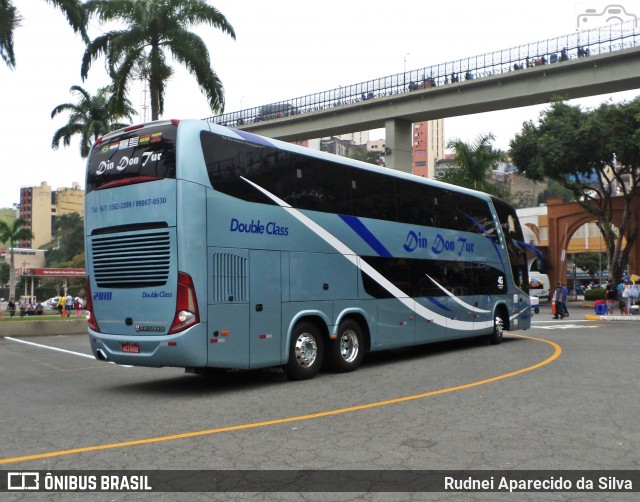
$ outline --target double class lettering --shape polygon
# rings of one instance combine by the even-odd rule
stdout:
[[[268,222],[266,225],[261,223],[261,220],[253,220],[245,222],[241,222],[235,218],[232,218],[230,226],[230,231],[244,233],[260,235],[267,234],[265,235],[288,236],[288,227],[279,226],[275,221]]]

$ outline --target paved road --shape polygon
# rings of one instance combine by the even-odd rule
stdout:
[[[216,377],[187,376],[182,370],[121,367],[92,360],[85,336],[30,337],[22,341],[0,339],[1,418],[0,439],[0,470],[114,469],[252,469],[385,470],[492,469],[603,470],[638,469],[640,464],[639,401],[640,364],[640,324],[629,322],[584,322],[579,317],[554,322],[543,308],[530,331],[507,337],[500,347],[469,341],[373,355],[353,374],[323,374],[308,382],[287,382],[278,374],[266,372],[227,373]],[[452,493],[334,494],[287,493],[276,498],[292,500],[458,500]],[[630,494],[519,494],[515,500],[630,500]],[[99,495],[59,494],[57,500],[149,500],[143,495],[103,494]],[[183,500],[268,499],[264,494],[209,494],[191,494]],[[505,494],[466,494],[465,500],[497,500]],[[55,494],[40,494],[50,500]]]

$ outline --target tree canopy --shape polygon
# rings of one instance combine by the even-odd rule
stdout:
[[[14,34],[16,29],[20,26],[23,19],[14,5],[12,0],[0,0],[0,56],[10,69],[14,69],[16,65],[14,42]],[[84,40],[88,40],[86,29],[86,12],[82,5],[81,0],[45,0],[63,12],[69,24],[76,33],[80,33]]]
[[[224,95],[222,83],[212,68],[208,49],[202,38],[188,30],[191,26],[204,23],[219,29],[236,39],[234,29],[224,16],[215,8],[203,0],[87,0],[85,6],[90,15],[95,15],[101,23],[117,22],[125,26],[102,34],[88,44],[82,60],[81,75],[84,80],[92,63],[99,55],[104,55],[113,79],[117,103],[123,103],[128,93],[131,82],[142,77],[148,84],[150,93],[151,115],[152,120],[157,120],[164,110],[164,100],[167,83],[173,72],[169,62],[169,56],[187,68],[207,97],[212,111],[216,112],[224,110]]]
[[[69,91],[78,96],[78,102],[61,104],[55,107],[50,114],[53,119],[59,113],[68,112],[69,116],[67,124],[55,131],[52,141],[52,148],[57,149],[61,141],[65,147],[70,145],[72,136],[80,136],[80,154],[82,158],[88,157],[92,145],[98,137],[116,129],[130,125],[131,117],[135,112],[127,98],[122,106],[115,106],[113,95],[112,86],[101,87],[94,97],[81,86],[73,85]],[[118,122],[120,118],[127,118],[130,123]]]
[[[0,242],[8,242],[10,249],[10,272],[9,276],[10,288],[10,297],[15,297],[15,277],[14,248],[17,243],[22,240],[28,240],[33,238],[33,235],[30,229],[24,227],[26,221],[21,218],[17,218],[12,223],[8,223],[4,220],[0,220]]]
[[[77,257],[83,255],[81,260],[76,259],[76,262],[83,261],[84,251],[84,223],[82,218],[76,213],[69,213],[71,214],[61,215],[56,219],[55,228],[56,232],[55,245],[45,252],[48,266],[55,267],[66,266]]]
[[[524,123],[522,131],[511,141],[511,157],[521,172],[530,179],[539,181],[547,179],[555,181],[572,192],[575,198],[586,211],[593,215],[607,245],[610,274],[616,281],[620,281],[631,250],[635,245],[638,235],[638,229],[634,219],[637,215],[632,214],[632,202],[640,185],[640,97],[632,101],[618,104],[607,102],[592,110],[584,110],[579,106],[556,101],[546,110],[541,113],[537,123],[530,121]],[[613,210],[612,201],[613,197],[623,197],[624,209],[618,232],[613,224]]]
[[[454,166],[436,177],[438,180],[464,187],[489,193],[505,199],[508,190],[491,181],[491,171],[498,162],[505,160],[505,155],[500,151],[492,147],[492,143],[496,137],[491,133],[479,135],[473,143],[469,144],[459,139],[448,141],[447,148],[452,149],[454,155],[453,162]]]

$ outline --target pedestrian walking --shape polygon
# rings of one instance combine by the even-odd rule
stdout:
[[[618,297],[618,292],[611,279],[608,279],[607,284],[605,290],[605,298],[607,306],[607,310],[609,315],[613,315],[613,309],[614,303]]]
[[[569,315],[569,313],[567,307],[567,301],[569,291],[564,283],[561,284],[565,300],[564,305],[564,313],[567,318]]]
[[[565,305],[566,299],[566,295],[564,291],[560,282],[556,282],[555,289],[553,295],[553,299],[555,302],[555,315],[552,319],[563,319],[565,316],[565,312],[566,308]]]

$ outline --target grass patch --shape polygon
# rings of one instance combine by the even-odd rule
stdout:
[[[9,322],[22,322],[45,321],[77,320],[86,319],[86,313],[84,310],[81,316],[75,317],[75,310],[74,313],[71,317],[62,317],[58,314],[50,313],[52,314],[46,313],[42,315],[37,315],[20,317],[19,312],[12,318],[10,317],[8,312],[2,312],[2,318],[0,318],[0,323]]]

